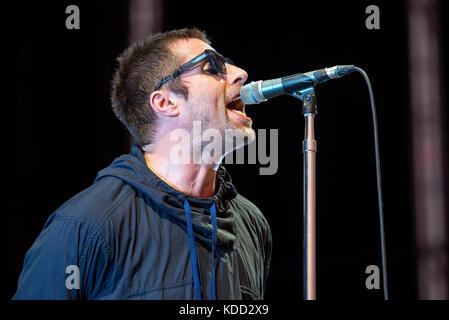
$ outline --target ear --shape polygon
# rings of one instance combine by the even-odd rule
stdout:
[[[180,112],[178,107],[178,103],[177,99],[166,90],[162,89],[157,91],[152,92],[150,96],[150,104],[153,109],[158,115],[163,116],[170,117],[174,117],[178,116]]]

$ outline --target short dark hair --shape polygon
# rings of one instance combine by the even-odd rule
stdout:
[[[174,70],[182,64],[182,58],[173,52],[169,46],[178,40],[195,38],[211,44],[205,32],[194,28],[185,28],[156,34],[150,36],[144,40],[131,45],[117,58],[118,66],[112,80],[111,98],[112,108],[118,119],[124,124],[140,146],[152,143],[156,132],[156,116],[150,105],[150,95],[154,90],[155,86],[165,77],[174,72]],[[167,83],[167,88],[173,92],[182,96],[188,100],[188,90],[179,78]]]

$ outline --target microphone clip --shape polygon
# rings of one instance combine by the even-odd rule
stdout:
[[[313,85],[305,89],[295,92],[291,94],[290,95],[302,101],[303,103],[303,110],[302,112],[304,116],[312,114],[314,115],[317,114],[317,104],[315,92],[315,85]]]

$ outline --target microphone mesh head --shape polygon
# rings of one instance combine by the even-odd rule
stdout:
[[[258,104],[261,102],[266,101],[266,100],[262,94],[261,89],[260,91],[261,85],[260,86],[261,80],[256,82],[252,82],[248,84],[243,86],[240,91],[240,97],[244,104]]]

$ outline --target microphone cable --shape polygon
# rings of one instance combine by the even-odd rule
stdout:
[[[377,120],[374,97],[372,86],[368,76],[364,70],[358,67],[354,67],[354,71],[359,72],[364,78],[368,88],[369,92],[371,107],[373,121],[374,137],[375,153],[376,171],[377,185],[378,201],[379,217],[380,227],[381,245],[382,267],[383,286],[384,296],[384,300],[389,300],[388,290],[387,283],[387,271],[385,242],[384,225],[383,205],[382,196],[381,180],[380,159],[379,151],[378,134]]]

